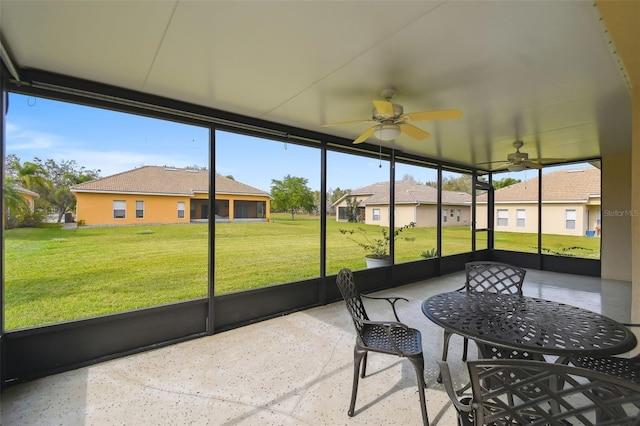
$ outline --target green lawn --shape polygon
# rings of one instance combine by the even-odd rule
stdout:
[[[5,329],[14,329],[82,318],[207,296],[208,268],[208,224],[183,225],[129,226],[64,230],[57,227],[34,229],[15,229],[5,231]],[[300,280],[319,276],[320,223],[317,217],[298,216],[293,222],[288,215],[274,215],[269,223],[222,223],[215,226],[215,265],[214,272],[217,294]],[[381,227],[337,222],[332,218],[327,220],[327,274],[335,274],[345,266],[355,270],[365,268],[364,250],[340,233],[338,229],[363,227],[378,235]],[[421,259],[420,253],[435,247],[435,228],[414,228],[405,230],[396,242],[396,263]],[[544,236],[544,247],[562,254],[564,248],[573,248],[564,254],[599,258],[599,238]],[[443,255],[469,251],[471,247],[469,227],[446,228],[443,232]],[[496,248],[535,252],[536,235],[496,233]]]

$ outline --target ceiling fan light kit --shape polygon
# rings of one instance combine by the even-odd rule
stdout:
[[[326,124],[324,126],[328,126],[361,123],[374,123],[374,125],[360,135],[353,143],[356,144],[363,142],[373,136],[382,141],[392,141],[402,134],[404,134],[416,140],[423,140],[429,137],[429,133],[414,125],[410,122],[433,120],[452,119],[457,119],[462,116],[462,112],[456,109],[452,110],[424,111],[405,114],[402,105],[392,103],[391,99],[395,93],[395,89],[389,88],[382,91],[381,95],[386,100],[372,100],[374,107],[371,119],[350,121]]]
[[[517,172],[525,170],[525,165],[521,164],[513,164],[508,167],[508,170],[513,172]]]
[[[401,131],[400,126],[396,124],[382,124],[377,126],[374,132],[376,138],[382,141],[390,141],[396,139],[400,135]]]

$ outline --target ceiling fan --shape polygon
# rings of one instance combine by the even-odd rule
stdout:
[[[566,159],[558,158],[529,158],[528,153],[520,151],[524,143],[518,140],[513,143],[513,147],[517,149],[515,152],[508,154],[506,161],[497,161],[481,163],[477,165],[499,163],[505,163],[495,168],[491,169],[491,171],[509,170],[510,171],[521,171],[527,169],[541,169],[545,164],[543,163],[551,163],[564,161]]]
[[[386,100],[373,100],[374,108],[372,114],[372,119],[366,120],[357,120],[325,124],[324,127],[340,125],[364,123],[373,123],[371,127],[354,140],[354,144],[362,143],[372,136],[383,141],[389,141],[393,140],[403,133],[417,140],[423,140],[429,137],[429,133],[410,123],[417,121],[451,119],[456,119],[462,117],[462,112],[456,109],[448,110],[440,110],[416,112],[405,114],[402,106],[391,102],[392,98],[397,91],[393,88],[389,88],[382,91],[381,96]]]

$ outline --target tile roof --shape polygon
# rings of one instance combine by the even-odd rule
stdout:
[[[395,182],[395,204],[437,204],[437,189],[433,187],[409,180],[404,180]],[[381,204],[389,204],[389,182],[380,182],[351,191],[350,195],[354,196],[357,195],[370,196],[363,203],[363,205]],[[463,204],[471,202],[471,195],[465,192],[453,191],[442,191],[443,204]]]
[[[600,169],[593,167],[581,169],[565,169],[543,174],[542,185],[542,201],[555,201],[586,202],[589,198],[594,196],[599,197],[601,193],[601,173]],[[498,189],[494,193],[495,202],[509,202],[538,201],[538,177],[531,179],[506,187]],[[478,196],[478,201],[487,201],[486,195]]]
[[[209,186],[209,172],[205,170],[195,170],[163,167],[157,166],[145,166],[99,179],[70,187],[72,192],[108,192],[171,195],[185,195],[190,196],[196,193],[207,193]],[[215,178],[216,194],[237,194],[269,196],[269,193],[247,185],[216,174]]]

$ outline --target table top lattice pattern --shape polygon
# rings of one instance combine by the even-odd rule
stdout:
[[[623,353],[633,348],[636,344],[636,339],[628,329],[617,322],[599,314],[577,307],[557,302],[516,295],[485,293],[452,292],[436,295],[423,302],[423,311],[427,317],[437,324],[452,332],[486,344],[502,346],[512,349],[536,352],[544,354],[565,356],[580,355],[602,356]]]

